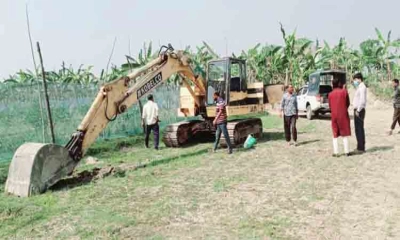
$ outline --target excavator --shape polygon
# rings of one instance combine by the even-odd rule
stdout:
[[[35,143],[25,143],[17,149],[11,162],[5,188],[6,193],[24,197],[42,193],[63,178],[71,174],[89,148],[108,124],[142,98],[167,81],[172,75],[176,74],[180,76],[182,80],[180,91],[180,106],[178,110],[178,115],[186,118],[198,116],[199,119],[174,123],[165,128],[162,140],[167,147],[181,147],[196,138],[201,138],[205,135],[213,135],[215,131],[212,121],[216,114],[216,108],[213,97],[214,92],[218,92],[227,102],[227,116],[239,116],[254,113],[262,113],[265,105],[267,92],[262,82],[247,83],[245,60],[238,59],[229,57],[208,62],[205,80],[201,75],[196,75],[191,67],[191,59],[182,51],[175,51],[169,43],[168,46],[162,46],[158,57],[140,68],[135,69],[126,76],[105,84],[101,87],[90,108],[75,132],[65,146],[53,144]],[[234,146],[243,143],[250,133],[258,139],[262,133],[262,121],[258,118],[233,119],[227,123],[231,142]],[[280,99],[283,93],[283,86],[277,86],[272,89]],[[225,145],[225,140],[222,136],[220,145]]]

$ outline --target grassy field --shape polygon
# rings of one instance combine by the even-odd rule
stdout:
[[[111,238],[117,238],[128,235],[124,231],[135,226],[147,225],[147,229],[135,236],[148,237],[152,239],[162,239],[163,235],[157,235],[157,228],[165,222],[166,218],[184,215],[192,210],[201,208],[208,204],[206,199],[200,199],[194,195],[190,196],[195,189],[207,186],[211,192],[218,193],[223,192],[233,184],[246,181],[246,177],[239,175],[235,177],[216,179],[210,182],[208,178],[200,179],[194,175],[189,181],[180,183],[176,178],[177,171],[193,171],[200,167],[216,165],[219,159],[226,159],[233,156],[226,155],[224,151],[213,155],[209,153],[211,143],[201,144],[182,149],[171,149],[163,148],[159,151],[143,148],[143,137],[133,137],[100,142],[93,146],[88,155],[96,158],[99,162],[93,165],[84,164],[84,160],[76,172],[92,174],[98,167],[104,169],[111,166],[118,169],[117,174],[94,181],[83,181],[82,185],[75,182],[66,182],[57,186],[46,194],[29,198],[19,198],[6,195],[2,193],[0,197],[0,238],[23,238],[28,237],[69,238],[75,236],[86,238],[94,237]],[[281,120],[273,116],[262,116],[264,128],[269,129],[281,125]],[[7,164],[3,163],[0,167],[0,192],[4,191],[4,185],[8,169]],[[176,190],[184,187],[189,189],[188,196],[183,203],[176,198]],[[241,233],[244,237],[252,232],[247,232],[254,219],[248,219],[241,222]],[[168,194],[159,197],[156,193],[162,189],[167,189]],[[140,192],[149,194],[147,199],[140,199]],[[260,229],[273,227],[260,225]],[[282,135],[272,136],[271,141]],[[283,223],[285,225],[285,219],[277,219]],[[134,171],[138,165],[143,167]]]

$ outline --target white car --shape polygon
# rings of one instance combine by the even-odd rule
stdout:
[[[328,96],[332,90],[331,81],[336,78],[345,85],[346,81],[346,72],[339,70],[325,70],[323,71],[317,71],[313,73],[309,76],[309,83],[301,88],[297,93],[297,97],[298,107],[299,112],[306,112],[307,119],[311,120],[315,116],[322,114],[329,113],[330,111]]]
[[[321,93],[317,93],[310,91],[308,85],[304,85],[297,93],[298,112],[306,112],[307,119],[311,120],[312,118],[321,114],[329,113],[330,111],[328,100],[328,95],[331,90],[332,92],[332,87],[328,85],[319,86],[326,90]]]

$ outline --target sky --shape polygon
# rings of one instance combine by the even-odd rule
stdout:
[[[137,55],[144,42],[152,41],[155,48],[171,43],[176,50],[189,45],[193,47],[206,40],[220,55],[229,55],[254,46],[258,43],[283,44],[279,23],[283,24],[287,32],[297,29],[297,36],[312,39],[323,39],[332,44],[337,43],[340,37],[345,37],[350,45],[357,47],[359,43],[368,38],[375,38],[375,26],[386,34],[392,29],[392,38],[398,38],[400,34],[398,14],[400,7],[400,1],[390,0],[336,0],[332,1],[312,0],[201,0],[194,1],[183,0],[73,0],[0,0],[0,80],[22,69],[33,69],[31,53],[27,29],[25,10],[28,5],[32,37],[34,44],[38,41],[41,47],[46,70],[59,69],[63,61],[77,68],[81,64],[93,66],[96,74],[106,67],[115,38],[117,40],[111,62],[117,65],[123,63],[127,54]]]

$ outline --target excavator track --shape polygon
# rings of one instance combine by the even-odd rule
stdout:
[[[194,133],[192,129],[196,124],[200,124],[203,122],[199,120],[194,120],[192,121],[186,121],[168,125],[165,130],[163,135],[163,139],[162,140],[167,147],[180,147],[188,143],[193,137]]]
[[[207,125],[205,121],[198,120],[189,121],[181,122],[169,125],[166,128],[163,135],[163,140],[164,144],[168,147],[181,147],[192,141],[197,141],[202,142],[209,141],[213,141],[215,134],[215,130],[213,130]],[[238,146],[243,143],[244,143],[248,135],[251,134],[256,138],[260,138],[262,135],[262,123],[261,119],[255,118],[250,119],[245,119],[229,121],[227,126],[231,144],[234,146]],[[221,135],[220,144],[222,147],[226,147],[226,143],[225,139],[223,135]]]
[[[244,119],[229,121],[227,127],[230,138],[230,141],[233,147],[236,147],[245,142],[246,139],[249,134],[253,135],[257,140],[258,139],[262,137],[262,130],[263,128],[261,119],[257,118],[251,118],[249,119]],[[222,133],[221,137],[220,144],[222,147],[226,147],[226,141]]]

